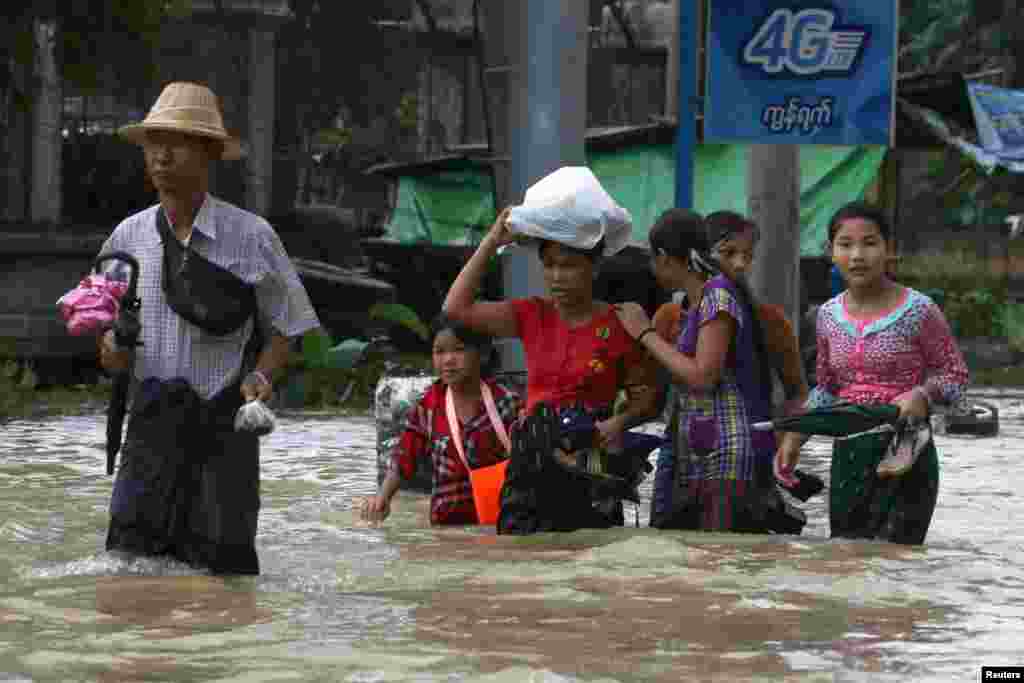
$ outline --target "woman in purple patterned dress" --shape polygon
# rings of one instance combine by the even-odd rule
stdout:
[[[691,307],[676,347],[653,332],[650,321],[638,305],[623,305],[619,315],[627,329],[670,373],[678,389],[675,435],[678,480],[673,497],[673,521],[665,526],[723,531],[764,532],[774,530],[766,512],[766,499],[775,494],[774,483],[767,487],[759,470],[758,461],[770,463],[776,445],[771,432],[752,432],[750,424],[771,417],[769,362],[763,361],[764,334],[745,287],[720,273],[711,254],[704,220],[696,213],[674,208],[664,213],[651,229],[652,269],[662,288],[686,291],[699,305]]]

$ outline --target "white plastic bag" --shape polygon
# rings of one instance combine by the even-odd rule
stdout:
[[[234,425],[236,431],[246,431],[254,433],[258,436],[263,436],[272,432],[276,425],[275,415],[261,400],[257,399],[243,404],[238,410],[236,414]]]
[[[628,211],[616,203],[600,184],[589,168],[580,166],[561,168],[546,176],[527,189],[523,204],[511,208],[507,224],[512,233],[527,237],[555,241],[574,248],[585,250],[593,249],[603,237],[604,241],[604,256],[610,256],[622,250],[629,242],[632,230],[632,218]]]

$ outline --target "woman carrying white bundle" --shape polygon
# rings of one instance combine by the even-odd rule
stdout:
[[[622,326],[614,306],[594,299],[593,285],[600,259],[621,249],[629,237],[629,215],[610,199],[587,168],[564,168],[547,177],[527,192],[525,205],[503,211],[451,287],[444,306],[448,315],[473,329],[498,337],[518,337],[523,343],[527,369],[527,417],[512,435],[513,451],[502,496],[498,533],[525,533],[607,527],[622,524],[622,487],[612,493],[602,482],[634,482],[629,454],[621,452],[625,430],[656,416],[655,370]],[[523,240],[524,235],[536,243],[548,296],[497,302],[478,301],[475,296],[489,262],[502,246]],[[560,440],[559,424],[568,413],[594,420],[593,440],[584,447],[570,446]],[[620,391],[624,389],[629,399],[618,413],[611,410]],[[585,476],[600,470],[611,477]]]

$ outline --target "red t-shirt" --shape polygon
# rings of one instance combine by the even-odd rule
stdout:
[[[650,385],[654,384],[654,370],[647,355],[626,332],[613,308],[597,314],[587,323],[571,327],[564,322],[551,302],[538,297],[512,300],[516,314],[518,333],[524,348],[527,370],[527,411],[531,411],[536,403],[546,401],[556,409],[581,403],[588,410],[610,407],[615,401],[618,391],[625,388],[628,373]]]

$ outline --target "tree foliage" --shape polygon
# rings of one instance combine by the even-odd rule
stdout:
[[[333,128],[340,112],[346,111],[352,125],[370,130],[380,118],[393,120],[377,136],[386,145],[402,135],[397,100],[392,103],[392,89],[381,85],[408,77],[411,62],[407,51],[393,51],[378,25],[380,19],[392,20],[403,16],[403,2],[361,2],[310,0],[288,0],[294,18],[281,26],[278,42],[283,73],[279,86],[283,100],[293,106],[299,127],[313,135],[322,130]],[[32,96],[27,79],[15,79],[16,69],[28,74],[33,62],[33,22],[39,19],[56,20],[59,26],[58,58],[64,80],[79,92],[128,90],[153,81],[157,74],[157,55],[161,29],[167,21],[187,17],[195,11],[192,0],[49,0],[30,2],[1,2],[0,12],[0,90],[11,90],[18,101],[28,105]],[[231,2],[219,0],[212,5],[225,23],[231,18]]]
[[[394,30],[390,34],[377,23],[393,14],[392,3],[322,2],[315,0],[290,0],[295,19],[282,27],[278,44],[283,71],[281,80],[282,100],[290,103],[299,128],[307,136],[327,137],[321,131],[335,128],[340,117],[348,129],[347,142],[357,144],[365,140],[383,148],[392,148],[403,133],[400,123],[399,101],[392,84],[408,79],[416,61],[409,49],[414,40],[396,41]]]
[[[980,70],[1002,57],[1002,47],[1014,23],[1013,18],[1003,17],[1002,1],[992,0],[905,0],[900,3],[899,56],[899,70],[903,75],[950,70]]]
[[[30,69],[33,61],[33,40],[32,25],[37,20],[55,20],[59,26],[57,51],[63,79],[79,91],[94,92],[103,87],[109,89],[122,84],[133,84],[152,79],[156,74],[155,54],[161,26],[167,19],[188,16],[192,11],[191,0],[50,0],[30,3],[10,2],[0,4],[0,20],[4,27],[0,31],[0,87],[6,86],[14,92],[17,101],[28,104],[32,97],[14,76],[14,69]]]
[[[1012,37],[1019,24],[1014,3],[1001,0],[902,0],[901,5],[899,72],[904,76],[956,70],[966,75],[1006,67],[1012,72],[1024,69],[1024,54],[1014,54]],[[920,189],[920,197],[927,198],[921,204],[942,210],[944,223],[962,225],[999,224],[1007,213],[1020,208],[1020,175],[1011,173],[1000,167],[991,172],[980,167],[969,157],[951,147],[934,150],[925,181]]]

